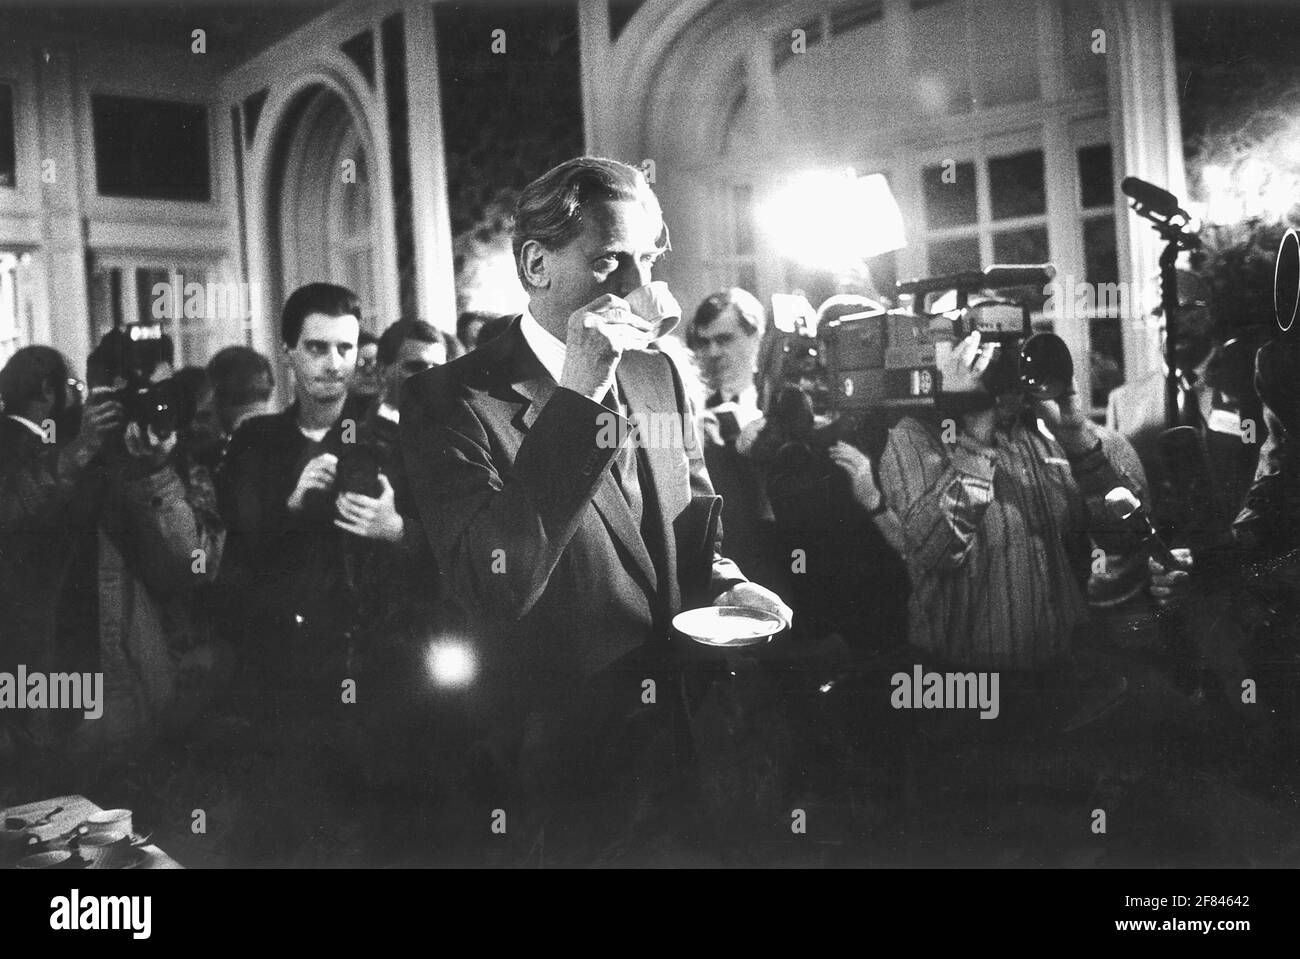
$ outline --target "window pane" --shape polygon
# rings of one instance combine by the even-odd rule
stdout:
[[[1082,207],[1087,208],[1110,206],[1114,201],[1114,190],[1112,166],[1112,151],[1109,144],[1081,148],[1078,152],[1078,160]]]
[[[994,256],[995,262],[1002,264],[1029,263],[1042,263],[1050,261],[1048,237],[1046,227],[1032,227],[995,234],[993,240]]]
[[[931,275],[938,275],[980,269],[979,240],[976,236],[930,242],[928,251],[929,271]]]
[[[11,86],[0,84],[0,187],[16,187],[16,158],[15,147],[16,137],[14,123],[13,90]]]
[[[93,96],[92,101],[94,149],[99,194],[105,196],[204,202],[210,201],[208,123],[206,106],[111,96]]]
[[[977,219],[975,165],[971,160],[954,164],[942,164],[926,167],[923,171],[923,186],[927,225],[929,229],[974,224]]]
[[[1103,216],[1086,220],[1083,226],[1085,265],[1088,281],[1094,283],[1116,283],[1119,278],[1114,216]]]
[[[1046,210],[1043,154],[1040,149],[1014,155],[989,159],[990,187],[993,219],[1003,219],[1044,214]]]
[[[1090,321],[1090,358],[1092,406],[1097,407],[1105,405],[1110,392],[1125,380],[1123,357],[1121,318],[1098,318]]]

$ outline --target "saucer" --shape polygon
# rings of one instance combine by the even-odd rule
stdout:
[[[673,627],[696,642],[711,647],[734,648],[761,645],[785,628],[785,622],[775,613],[765,610],[740,606],[706,606],[682,612],[672,619]]]

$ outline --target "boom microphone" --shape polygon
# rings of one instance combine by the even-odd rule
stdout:
[[[1178,216],[1189,219],[1189,214],[1180,207],[1178,198],[1169,192],[1148,182],[1128,175],[1121,183],[1122,192],[1139,204],[1157,215],[1166,218]]]

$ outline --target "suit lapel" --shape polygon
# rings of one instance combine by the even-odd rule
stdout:
[[[496,340],[503,352],[502,360],[511,371],[511,387],[523,402],[511,421],[522,434],[529,430],[558,386],[525,340],[516,320],[510,331]],[[652,595],[656,594],[658,579],[653,562],[621,490],[608,467],[592,501],[593,505],[613,538],[617,540],[631,556],[635,565],[633,572]],[[642,476],[641,481],[645,485],[648,479]],[[629,398],[629,410],[634,409]],[[624,386],[620,378],[620,390]]]
[[[660,596],[671,605],[675,600],[675,554],[673,534],[669,520],[672,513],[667,497],[680,469],[680,453],[668,440],[670,434],[669,425],[658,419],[675,413],[675,403],[656,389],[655,378],[647,374],[648,364],[644,356],[633,354],[622,362],[616,375],[621,393],[632,415],[640,417],[639,440],[643,454],[640,460],[640,481],[653,534],[647,548],[656,550],[655,557],[661,561],[656,567]]]

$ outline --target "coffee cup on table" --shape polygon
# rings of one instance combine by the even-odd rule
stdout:
[[[668,334],[680,323],[682,312],[680,306],[664,281],[653,281],[632,291],[624,298],[636,315],[656,326],[655,340]]]

